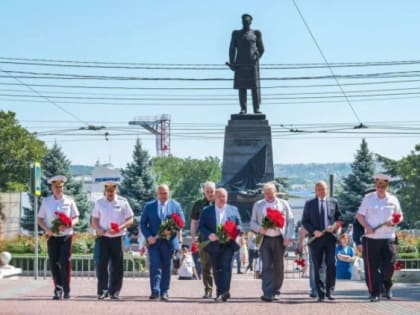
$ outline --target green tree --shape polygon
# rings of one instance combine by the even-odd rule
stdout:
[[[53,176],[58,175],[63,175],[67,177],[67,181],[64,188],[64,193],[74,199],[80,213],[79,224],[74,227],[78,231],[86,231],[89,225],[89,216],[90,204],[83,190],[83,183],[74,179],[70,172],[70,162],[61,149],[56,143],[53,146],[44,157],[41,163],[42,172],[43,174],[41,182],[41,198],[37,199],[39,200],[38,208],[41,203],[42,199],[50,195],[51,193],[47,180]],[[21,220],[21,226],[28,231],[33,231],[33,227],[34,217],[33,208],[24,208],[24,215]],[[31,204],[33,204],[33,199],[31,196]]]
[[[219,182],[221,178],[221,165],[220,160],[216,157],[207,157],[203,160],[187,158],[185,159],[173,157],[167,158],[157,158],[153,159],[153,167],[158,179],[159,183],[167,183],[172,191],[172,198],[176,199],[181,205],[185,213],[187,226],[189,226],[192,205],[194,201],[202,197],[203,193],[201,189],[201,186],[204,182],[209,181]]]
[[[147,151],[143,149],[140,140],[137,139],[132,156],[133,158],[133,162],[127,164],[126,168],[122,170],[122,175],[123,179],[119,189],[122,196],[126,198],[133,210],[136,219],[139,217],[146,202],[151,200],[155,197],[156,189],[155,178],[153,172],[151,159]],[[138,224],[134,224],[131,229],[136,229]]]
[[[373,154],[369,151],[367,142],[363,139],[359,148],[355,155],[355,159],[351,165],[352,172],[347,176],[343,178],[343,186],[342,191],[338,194],[338,199],[342,213],[346,222],[350,222],[353,221],[354,216],[358,209],[367,189],[372,186],[373,181],[372,177],[375,171],[375,164]]]
[[[29,187],[29,175],[30,163],[41,159],[47,151],[44,143],[26,129],[19,125],[15,117],[15,113],[8,111],[9,112],[0,111],[0,173],[2,177],[0,184],[0,191],[26,191]]]
[[[393,160],[380,156],[378,158],[388,175],[392,176],[391,187],[399,199],[404,215],[404,222],[413,227],[420,216],[420,197],[419,193],[420,189],[420,145],[416,145],[414,150],[407,156],[398,161]]]

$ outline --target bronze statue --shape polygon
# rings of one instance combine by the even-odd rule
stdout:
[[[235,72],[234,79],[234,89],[239,89],[239,100],[241,108],[240,114],[247,114],[247,89],[251,89],[254,113],[259,114],[261,113],[259,108],[261,103],[259,65],[259,60],[264,53],[264,49],[261,32],[257,30],[252,30],[250,27],[252,20],[252,16],[248,14],[243,14],[242,19],[243,28],[240,30],[233,30],[229,51],[229,63],[226,64]]]

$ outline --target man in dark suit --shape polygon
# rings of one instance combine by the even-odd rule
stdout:
[[[171,260],[173,251],[179,249],[179,243],[181,239],[182,231],[178,231],[178,233],[173,233],[166,231],[169,240],[163,238],[159,238],[158,234],[160,227],[162,221],[173,213],[177,213],[185,223],[185,218],[182,210],[180,206],[175,200],[169,199],[169,187],[163,183],[157,190],[157,199],[146,203],[143,210],[140,221],[140,229],[146,239],[149,246],[148,250],[149,258],[149,271],[151,291],[150,299],[155,300],[160,297],[162,301],[168,301],[168,292],[170,283],[171,269]]]
[[[315,237],[315,240],[309,245],[314,265],[315,273],[315,280],[318,293],[318,302],[323,302],[326,296],[330,301],[335,299],[332,295],[332,291],[334,287],[336,274],[335,259],[336,239],[334,235],[334,222],[343,220],[337,201],[333,198],[327,198],[328,190],[327,184],[323,181],[320,181],[315,184],[316,198],[306,201],[302,217],[302,224],[308,232],[310,237]],[[326,278],[325,285],[320,278],[320,271],[323,255],[325,255],[326,271]]]
[[[222,244],[218,242],[217,231],[217,226],[224,223],[229,220],[233,221],[237,226],[240,231],[241,227],[241,220],[239,212],[237,208],[226,203],[228,199],[227,191],[223,188],[217,188],[215,194],[215,203],[205,208],[202,213],[199,222],[199,230],[205,240],[210,240],[211,242],[204,248],[210,255],[213,273],[217,291],[215,301],[221,301],[225,302],[230,296],[230,286],[232,274],[232,261],[234,252],[239,250],[239,246],[234,239]]]

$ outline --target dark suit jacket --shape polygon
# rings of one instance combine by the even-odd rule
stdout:
[[[311,237],[315,230],[322,231],[321,224],[321,220],[318,197],[313,199],[309,200],[305,203],[302,219],[302,224],[308,232]],[[336,220],[342,220],[342,217],[337,200],[333,198],[328,198],[326,199],[328,214],[327,213],[328,221],[328,225],[332,225]]]
[[[158,203],[156,199],[145,204],[140,220],[140,228],[146,240],[150,236],[156,236],[160,228],[161,220],[158,214]],[[185,218],[182,210],[178,202],[174,200],[170,199],[168,202],[167,216],[174,212],[180,215],[185,223]],[[172,237],[172,245],[175,249],[179,249],[179,243],[175,233]]]
[[[199,224],[199,231],[203,236],[204,240],[208,240],[209,235],[217,232],[217,228],[215,204],[212,205],[207,207],[205,207],[200,217]],[[239,230],[241,230],[242,223],[238,209],[234,206],[228,205],[226,212],[226,219],[230,220],[236,223]],[[212,254],[218,254],[218,242],[212,242],[205,247],[206,251]],[[229,242],[229,245],[233,246],[235,251],[239,249],[239,246],[234,239]]]

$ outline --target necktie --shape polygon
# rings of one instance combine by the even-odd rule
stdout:
[[[160,219],[163,220],[164,218],[164,204],[160,204]]]
[[[324,230],[325,228],[325,216],[324,201],[322,200],[320,201],[321,205],[320,209],[321,223],[321,229]]]

